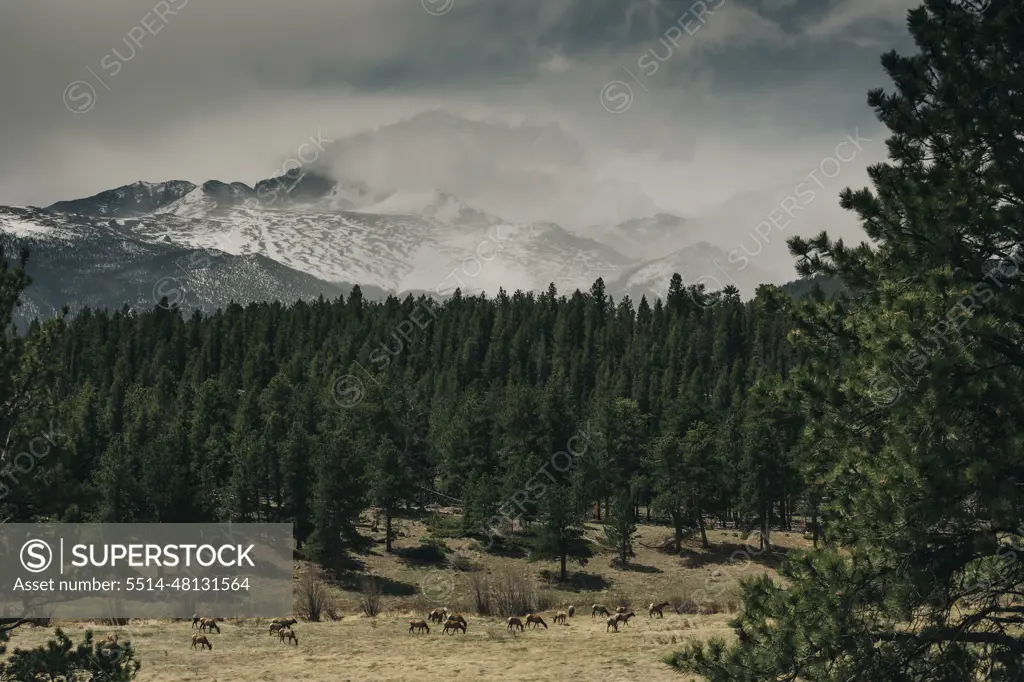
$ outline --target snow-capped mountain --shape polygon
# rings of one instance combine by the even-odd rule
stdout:
[[[702,284],[707,292],[717,291],[732,285],[745,296],[750,296],[761,283],[777,283],[778,278],[750,263],[739,266],[730,262],[728,254],[722,249],[707,242],[700,242],[671,253],[663,257],[626,269],[619,278],[608,284],[608,289],[627,294],[636,302],[644,295],[650,300],[665,296],[668,283],[674,273],[679,273],[685,286]]]
[[[733,284],[746,296],[773,277],[751,265],[742,270],[729,263],[726,252],[705,242],[669,251],[686,220],[663,212],[619,223],[600,233],[605,239],[590,239],[547,221],[513,222],[468,204],[446,191],[375,190],[361,181],[337,181],[325,173],[309,171],[296,178],[281,176],[250,185],[209,181],[199,185],[184,182],[138,183],[42,209],[0,208],[0,235],[10,256],[23,246],[31,250],[29,273],[35,279],[28,297],[35,313],[49,315],[63,303],[112,307],[153,304],[162,289],[187,291],[186,304],[207,309],[232,301],[283,300],[336,295],[358,283],[369,298],[416,291],[444,297],[459,289],[468,294],[521,290],[543,291],[553,282],[562,294],[587,289],[601,276],[613,297],[664,297],[672,274],[679,273],[687,284],[703,282],[709,291]],[[645,261],[652,253],[669,255]]]
[[[347,295],[352,285],[324,282],[260,255],[236,256],[211,249],[202,251],[165,240],[143,240],[131,237],[120,220],[112,226],[106,219],[51,213],[37,209],[0,207],[0,243],[9,259],[23,248],[30,250],[27,271],[33,281],[23,297],[18,321],[23,325],[35,317],[46,318],[55,315],[65,303],[74,311],[83,307],[117,309],[125,307],[140,309],[151,308],[166,297],[168,306],[182,309],[186,314],[193,309],[216,310],[234,301],[240,303],[278,300],[288,303],[301,299]],[[386,295],[381,291],[366,287],[363,292],[368,298]]]
[[[195,185],[186,181],[174,180],[169,182],[153,183],[139,181],[132,184],[105,191],[93,196],[76,200],[58,202],[49,207],[50,210],[95,217],[124,218],[132,218],[147,214],[180,199],[196,189]]]

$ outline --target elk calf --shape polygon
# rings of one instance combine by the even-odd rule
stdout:
[[[607,620],[606,629],[606,633],[610,628],[614,628],[615,632],[618,632],[618,620],[615,616]]]

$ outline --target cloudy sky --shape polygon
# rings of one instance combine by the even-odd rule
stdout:
[[[690,218],[689,239],[705,238],[727,249],[746,238],[751,251],[759,238],[750,235],[817,168],[816,196],[784,227],[763,238],[765,264],[779,272],[792,272],[783,238],[822,230],[859,240],[856,219],[838,209],[836,195],[846,185],[867,185],[864,167],[885,158],[884,135],[865,101],[870,87],[891,88],[878,60],[885,50],[913,51],[904,22],[914,0],[379,0],[165,0],[11,0],[0,4],[3,116],[0,128],[0,204],[37,205],[84,196],[137,180],[254,181],[270,176],[312,135],[335,140],[438,108],[492,125],[557,125],[557,138],[578,141],[590,186],[608,202],[615,186],[634,188],[658,207]],[[507,153],[508,141],[497,141],[477,156]],[[861,149],[836,146],[859,133]],[[615,207],[591,206],[612,215]],[[593,222],[593,210],[578,221]]]

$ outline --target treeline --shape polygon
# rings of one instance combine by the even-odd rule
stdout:
[[[676,275],[663,302],[611,300],[599,279],[587,293],[500,293],[493,298],[455,296],[442,305],[426,298],[368,302],[355,289],[346,300],[247,305],[183,319],[177,311],[159,307],[147,313],[84,311],[53,329],[47,359],[53,447],[45,457],[14,463],[2,504],[11,520],[134,522],[267,521],[293,523],[301,551],[332,568],[359,542],[354,522],[370,504],[383,510],[390,550],[392,516],[402,509],[453,499],[463,504],[465,533],[495,528],[495,517],[540,529],[541,544],[562,561],[586,551],[578,541],[585,514],[611,519],[627,531],[640,511],[672,521],[677,539],[712,516],[762,530],[788,525],[795,510],[809,511],[793,450],[800,424],[752,390],[785,378],[796,358],[786,345],[787,321],[771,300],[779,293],[766,286],[753,301],[742,302],[734,289],[712,294],[684,285]],[[554,453],[565,451],[574,437],[585,438],[570,466],[547,467],[544,491],[524,489]],[[618,543],[623,561],[631,554],[629,531]],[[21,440],[39,435],[30,428],[19,431]]]

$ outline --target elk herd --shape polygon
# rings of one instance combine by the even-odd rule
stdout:
[[[409,621],[409,633],[430,633],[430,623],[440,626],[443,622],[442,634],[467,633],[468,623],[464,617],[445,607],[432,609],[425,620],[417,619]],[[619,625],[627,625],[637,614],[624,606],[616,607],[614,614],[603,604],[593,604],[591,608],[592,619],[598,616],[606,617],[606,632],[611,631],[619,632]],[[192,636],[192,649],[212,650],[212,644],[206,634],[221,633],[220,627],[215,618],[202,618],[194,613],[192,620],[192,628],[200,631]],[[268,635],[277,634],[281,643],[291,643],[297,646],[299,641],[292,627],[299,622],[294,618],[275,618],[270,622]],[[537,629],[541,627],[548,630],[548,625],[540,614],[530,613],[521,618],[514,616],[505,619],[506,627],[510,632],[517,630],[521,632],[528,628]],[[576,609],[574,605],[568,605],[566,609],[557,611],[551,619],[553,624],[568,625],[568,619],[575,617]],[[650,603],[647,607],[649,618],[664,617],[663,610],[671,602]]]
[[[201,650],[212,650],[212,644],[205,633],[211,634],[216,631],[219,635],[221,631],[215,618],[202,618],[197,614],[193,614],[192,621],[192,628],[200,631],[193,635],[191,648]],[[294,618],[276,618],[271,621],[269,629],[269,635],[277,634],[281,643],[291,642],[297,646],[299,641],[292,627],[299,622]]]
[[[607,617],[606,632],[613,630],[618,633],[620,624],[627,625],[636,614],[624,606],[617,607],[613,615],[605,605],[595,604],[591,608],[592,618],[601,615]],[[443,632],[454,634],[459,631],[466,633],[467,625],[466,621],[461,615],[455,614],[448,608],[435,608],[428,615],[428,620],[435,624],[445,623]],[[530,613],[521,618],[513,615],[505,620],[506,628],[511,632],[517,630],[521,632],[528,628],[536,629],[540,627],[549,628],[542,615]],[[575,616],[575,605],[570,605],[564,610],[557,611],[551,619],[554,624],[568,625],[567,620]],[[430,628],[427,620],[410,620],[409,625],[409,633],[430,633]],[[671,606],[670,602],[652,603],[647,606],[649,618],[664,617],[663,609],[667,606]]]

